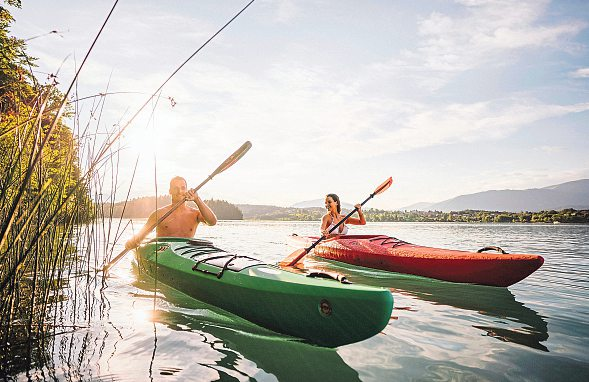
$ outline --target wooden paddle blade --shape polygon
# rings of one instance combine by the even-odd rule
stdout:
[[[392,177],[389,177],[388,179],[375,189],[374,194],[375,195],[377,195],[383,192],[389,188],[392,184],[393,180]]]
[[[220,165],[213,173],[211,177],[216,175],[224,171],[230,167],[243,157],[252,146],[252,143],[249,141],[247,141],[239,148]]]
[[[302,248],[295,251],[278,263],[280,267],[293,266],[302,258],[308,253],[307,249],[303,248]]]
[[[127,249],[125,249],[116,257],[103,267],[103,271],[105,275],[108,275],[108,271],[131,250]]]

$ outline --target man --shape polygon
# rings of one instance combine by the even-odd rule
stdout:
[[[157,237],[193,237],[198,225],[203,222],[210,226],[217,224],[217,218],[213,211],[203,202],[196,192],[187,189],[187,184],[184,178],[177,176],[170,181],[170,187],[169,192],[172,199],[172,203],[153,212],[149,217],[144,227],[125,244],[125,248],[130,250],[138,246],[143,239],[150,233],[150,228],[155,225],[159,218],[169,211],[176,202],[183,202],[173,212],[157,225],[156,232]],[[198,210],[186,204],[186,201],[194,201],[198,208]]]

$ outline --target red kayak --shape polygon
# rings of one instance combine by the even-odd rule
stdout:
[[[320,257],[359,266],[406,274],[411,274],[453,282],[468,283],[504,287],[517,283],[534,272],[543,264],[544,260],[541,256],[528,254],[508,254],[497,247],[486,247],[476,252],[443,249],[414,245],[395,238],[383,235],[342,235],[324,240],[314,248],[314,254]],[[289,244],[298,247],[309,247],[319,237],[305,237],[294,234],[289,237]],[[496,250],[502,253],[484,253],[485,250]]]

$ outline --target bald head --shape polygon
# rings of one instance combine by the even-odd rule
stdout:
[[[170,181],[170,189],[173,187],[183,183],[186,188],[187,188],[187,184],[186,179],[180,176],[174,176]]]

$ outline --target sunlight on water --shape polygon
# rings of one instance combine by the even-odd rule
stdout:
[[[68,289],[82,288],[86,282],[96,286],[75,308],[69,298],[62,309],[68,312],[66,324],[80,328],[57,334],[43,351],[47,366],[22,371],[17,379],[31,379],[135,381],[139,380],[196,381],[234,380],[283,381],[488,380],[585,381],[589,375],[589,311],[588,306],[589,226],[565,225],[371,223],[362,227],[353,227],[353,234],[375,233],[393,236],[412,243],[434,247],[473,250],[489,245],[499,246],[511,253],[535,253],[545,257],[545,264],[528,278],[508,288],[460,284],[351,266],[307,256],[306,266],[324,268],[344,274],[353,282],[388,288],[394,293],[395,305],[390,322],[381,333],[367,340],[335,349],[313,346],[263,328],[213,306],[195,300],[139,272],[130,254],[112,269],[110,277],[103,282],[101,274],[87,280],[83,276],[70,280]],[[318,233],[317,223],[297,222],[222,222],[214,227],[200,227],[197,235],[228,251],[259,258],[270,263],[276,263],[295,249],[285,245],[289,234],[314,235]],[[112,249],[114,256],[124,248],[120,243]],[[127,231],[119,241],[124,242],[132,233]],[[138,228],[145,220],[134,220],[133,225]]]

